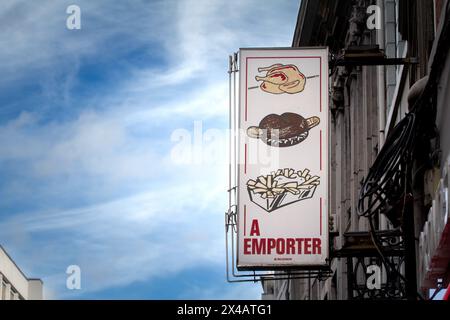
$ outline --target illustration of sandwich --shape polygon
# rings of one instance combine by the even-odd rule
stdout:
[[[260,121],[259,126],[252,126],[247,129],[247,135],[252,138],[260,139],[268,145],[276,147],[290,147],[299,144],[307,138],[309,134],[309,130],[316,126],[320,123],[320,118],[315,116],[307,119],[296,113],[284,113],[280,115],[274,114],[270,114],[266,116]]]

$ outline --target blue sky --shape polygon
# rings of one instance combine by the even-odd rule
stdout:
[[[262,1],[195,0],[161,1],[139,0],[123,1],[1,0],[0,8],[0,242],[27,275],[44,279],[46,298],[71,299],[260,299],[260,284],[227,284],[225,278],[223,214],[227,206],[226,129],[228,125],[227,56],[241,47],[291,46],[299,1]],[[180,132],[193,134],[195,125],[214,138],[204,140],[193,162],[179,157],[176,148]],[[75,3],[81,8],[82,30],[66,30],[66,7]],[[81,266],[82,290],[66,289],[66,267],[73,264]]]

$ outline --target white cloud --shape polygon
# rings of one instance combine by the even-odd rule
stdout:
[[[181,97],[175,101],[151,108],[147,108],[143,105],[139,105],[139,103],[145,103],[145,99],[141,99],[135,104],[131,103],[128,110],[136,110],[136,112],[130,112],[124,117],[129,124],[138,124],[167,121],[175,121],[186,120],[190,121],[197,120],[209,120],[212,118],[222,117],[222,119],[227,119],[228,109],[228,84],[223,81],[209,85],[205,85],[203,89],[190,92],[181,92]],[[124,106],[123,108],[128,108]]]
[[[145,1],[123,2],[79,0],[83,21],[80,33],[72,33],[65,29],[65,8],[71,1],[40,1],[1,1],[0,6],[0,47],[1,86],[35,80],[53,105],[41,107],[57,109],[75,97],[72,90],[77,82],[78,71],[85,58],[106,59],[119,51],[124,53],[137,48],[158,54],[162,62],[139,68],[130,64],[126,78],[120,80],[114,91],[82,100],[78,110],[64,120],[44,118],[40,109],[22,113],[14,119],[0,122],[0,162],[13,178],[4,183],[0,193],[9,205],[30,199],[36,202],[36,208],[0,221],[0,240],[7,242],[22,256],[18,259],[33,267],[33,276],[43,275],[52,296],[63,297],[70,296],[64,289],[66,265],[80,264],[86,277],[83,292],[92,292],[182,272],[198,265],[224,268],[223,213],[226,208],[226,167],[221,165],[175,166],[170,157],[170,132],[180,127],[190,130],[194,120],[203,120],[206,128],[227,122],[227,55],[242,46],[289,46],[294,25],[285,19],[286,13],[280,6],[295,6],[287,3],[262,3],[258,1]],[[261,291],[256,286],[232,285],[225,292],[220,284],[209,289],[192,287],[195,296],[209,298],[247,298]],[[62,198],[71,198],[84,204],[66,204]],[[162,93],[171,98],[163,101],[158,96]],[[55,74],[64,74],[62,83]]]
[[[72,122],[64,123],[51,123],[41,127],[37,115],[27,113],[23,113],[16,119],[0,127],[0,160],[7,160],[26,161],[26,166],[21,169],[26,170],[31,176],[43,178],[50,176],[70,175],[107,176],[112,179],[128,177],[142,177],[152,173],[150,164],[158,157],[153,152],[150,142],[146,147],[145,142],[133,140],[127,134],[124,124],[112,117],[103,117],[100,113],[90,112],[85,112]]]
[[[66,7],[74,2],[65,0],[56,2],[49,0],[30,1],[24,0],[7,0],[0,3],[0,27],[3,31],[0,35],[0,44],[2,48],[0,55],[0,67],[2,71],[2,82],[9,82],[26,77],[34,76],[34,72],[39,70],[47,72],[52,70],[55,66],[61,66],[77,57],[97,55],[101,51],[102,56],[106,57],[111,53],[118,50],[123,51],[132,49],[146,41],[154,41],[160,37],[160,33],[154,32],[162,22],[172,14],[172,8],[163,2],[136,2],[131,7],[135,10],[130,10],[130,4],[122,2],[114,2],[102,0],[96,1],[78,0],[77,4],[81,7],[82,17],[82,29],[77,31],[70,31],[66,29]],[[121,41],[114,40],[121,35]],[[41,73],[41,77],[46,75]]]
[[[61,296],[70,294],[61,289],[65,283],[65,267],[71,264],[78,264],[82,268],[84,283],[83,293],[100,290],[105,288],[124,285],[137,281],[142,281],[151,277],[167,276],[198,265],[223,265],[222,239],[221,212],[215,209],[221,206],[223,191],[221,186],[212,186],[202,181],[193,181],[188,189],[184,184],[161,189],[156,188],[147,193],[96,205],[63,211],[43,212],[34,212],[17,216],[0,223],[4,240],[13,241],[19,233],[39,238],[47,234],[59,233],[57,242],[50,238],[38,240],[33,244],[40,247],[38,254],[25,258],[27,265],[52,265],[53,271],[44,277],[45,282]],[[202,227],[206,224],[210,227],[206,230]]]
[[[98,177],[108,179],[107,181],[119,181],[125,179],[147,179],[152,177],[156,171],[167,171],[172,164],[170,157],[170,149],[176,145],[170,140],[172,131],[179,129],[186,129],[192,133],[194,121],[201,121],[204,125],[203,132],[207,131],[208,119],[222,116],[226,120],[228,108],[226,88],[222,86],[213,86],[204,94],[197,94],[193,97],[182,102],[174,102],[148,110],[143,107],[134,109],[130,106],[128,113],[124,111],[125,107],[119,107],[110,112],[85,111],[74,120],[62,122],[52,122],[42,125],[39,115],[35,113],[23,112],[15,119],[0,127],[0,160],[26,161],[21,168],[32,177],[44,178],[64,175]],[[144,133],[137,136],[133,133],[137,128]],[[225,151],[224,140],[214,142],[220,143]]]

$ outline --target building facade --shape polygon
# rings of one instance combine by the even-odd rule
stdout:
[[[331,277],[282,280],[263,279],[263,299],[413,299],[428,298],[428,289],[448,286],[450,278],[450,232],[448,196],[450,161],[450,9],[449,0],[302,0],[292,47],[313,46],[328,46],[330,50],[330,201],[330,261]]]
[[[27,278],[1,246],[0,247],[0,300],[43,300],[43,282],[39,279],[31,279]]]

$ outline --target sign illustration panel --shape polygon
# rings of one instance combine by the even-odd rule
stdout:
[[[239,115],[238,222],[238,269],[253,269],[298,267],[313,267],[326,265],[328,256],[328,50],[324,48],[288,48],[284,49],[240,49]]]

